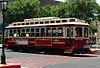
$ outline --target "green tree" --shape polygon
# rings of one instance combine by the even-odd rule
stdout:
[[[22,21],[27,18],[30,18],[37,17],[38,13],[38,11],[37,13],[40,3],[38,0],[16,0],[15,2],[11,2],[8,6],[6,14],[7,22],[10,23],[17,21]]]
[[[40,7],[39,12],[39,17],[47,17],[51,16],[51,6],[49,5],[47,5],[43,7]]]
[[[69,17],[69,13],[68,6],[64,3],[59,3],[61,4],[50,6],[52,5],[47,5],[43,7],[40,7],[39,12],[39,16],[41,17],[45,17],[52,16],[55,17],[53,16],[58,17],[62,17],[60,18],[65,17]]]
[[[100,5],[97,5],[96,10],[96,15],[95,16],[97,20],[100,20]]]
[[[90,23],[89,27],[91,33],[92,31],[92,35],[93,34],[97,32],[97,28],[96,24],[92,23]]]
[[[67,3],[67,5],[70,7],[68,8],[70,12],[70,17],[75,17],[81,19],[83,19],[89,22],[91,21],[90,18],[94,18],[94,16],[96,5],[97,5],[95,0],[68,0]]]
[[[40,6],[40,4],[39,0],[17,0],[14,2],[9,4],[8,7],[6,15],[7,19],[7,22],[10,23],[14,22],[15,21],[22,21],[27,18],[42,17],[54,16],[61,17],[73,17],[86,20],[89,22],[91,21],[91,17],[93,21],[94,18],[94,14],[96,11],[95,7],[97,7],[97,5],[95,1],[96,0],[67,0],[67,2],[65,3],[59,3],[61,4],[50,6],[52,5],[47,5],[43,7]]]
[[[68,9],[68,5],[66,3],[62,3],[56,6],[57,10],[57,16],[62,18],[65,17],[69,17],[69,13],[70,13]]]

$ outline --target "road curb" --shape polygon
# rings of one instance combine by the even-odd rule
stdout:
[[[20,68],[22,67],[18,64],[14,64],[8,63],[6,64],[0,64],[0,68]]]

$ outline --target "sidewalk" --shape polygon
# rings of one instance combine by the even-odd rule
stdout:
[[[13,64],[9,63],[5,64],[7,65],[4,64],[0,64],[0,68],[22,68],[20,65],[12,63]],[[0,49],[2,46],[2,44],[0,44]]]

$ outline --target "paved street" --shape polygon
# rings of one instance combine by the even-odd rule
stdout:
[[[7,63],[15,63],[19,64],[23,67],[28,68],[67,68],[65,67],[70,68],[81,68],[79,67],[84,68],[82,67],[87,68],[100,68],[100,55],[82,55],[70,56],[66,55],[68,56],[64,55],[53,55],[41,54],[27,53],[12,52],[9,50],[5,50]],[[1,48],[0,51],[1,53]]]
[[[86,57],[81,57],[81,60],[78,59],[77,62],[74,58],[75,61],[72,61],[59,64],[51,65],[53,64],[42,67],[44,68],[67,68],[65,67],[70,68],[100,68],[100,56],[99,56],[96,58],[91,57],[85,58]],[[86,59],[83,59],[84,58]]]

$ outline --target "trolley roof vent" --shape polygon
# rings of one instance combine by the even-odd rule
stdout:
[[[29,21],[39,21],[42,20],[40,21],[45,20],[49,20],[60,19],[59,17],[43,17],[41,18],[36,18],[28,19],[24,19],[24,22]]]

